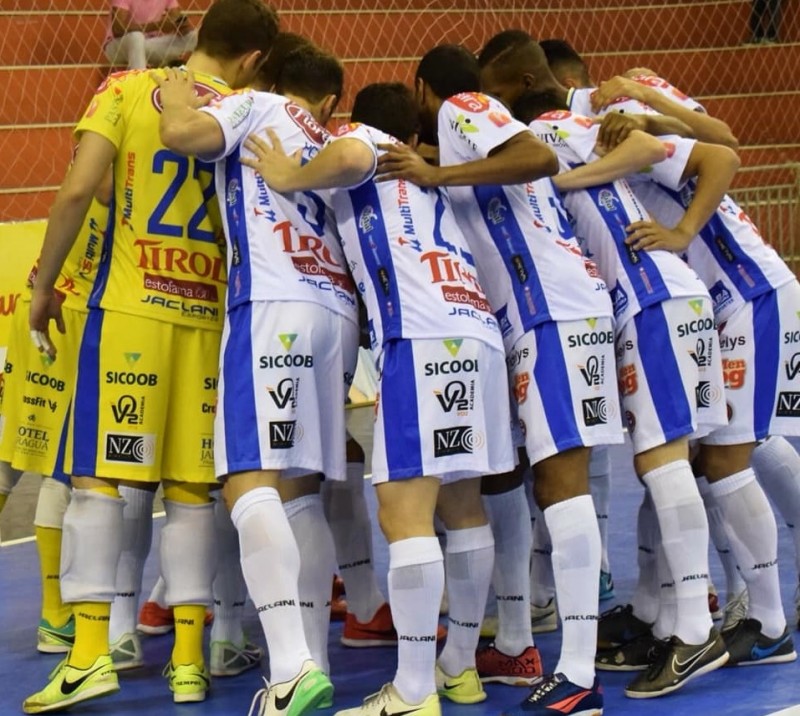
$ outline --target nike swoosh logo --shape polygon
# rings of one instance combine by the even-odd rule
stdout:
[[[289,705],[298,686],[303,679],[302,678],[297,680],[290,690],[283,697],[276,695],[275,703],[276,707],[279,711],[285,710]]]
[[[387,712],[385,705],[380,712],[380,716],[406,716],[409,714],[415,713],[421,709],[416,708],[404,711],[394,712],[391,713]]]
[[[65,677],[61,684],[61,691],[63,695],[70,695],[76,691],[85,681],[95,674],[101,671],[103,669],[108,667],[105,664],[85,674],[77,680],[72,682],[68,681]]]
[[[712,642],[701,651],[695,654],[685,661],[682,662],[678,660],[677,656],[673,656],[673,669],[677,675],[682,676],[685,674],[701,659],[714,647],[715,642]]]
[[[769,646],[762,648],[756,645],[753,646],[751,652],[751,657],[756,660],[767,658],[771,656],[783,646],[790,637],[787,634],[786,637],[782,639],[778,642]]]

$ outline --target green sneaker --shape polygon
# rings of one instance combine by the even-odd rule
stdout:
[[[271,685],[267,684],[265,688],[256,693],[249,713],[258,716],[274,715],[289,716],[302,716],[319,708],[326,708],[333,703],[333,686],[328,677],[313,661],[307,660],[297,676],[289,681]]]
[[[75,623],[74,616],[71,614],[68,620],[62,627],[54,627],[46,619],[41,619],[37,631],[37,650],[42,653],[67,653],[73,646],[75,635]]]
[[[116,693],[119,689],[118,679],[109,655],[99,656],[89,669],[78,669],[68,665],[66,658],[51,672],[48,683],[43,690],[27,698],[23,704],[23,713],[34,714],[62,710],[77,703]]]
[[[476,668],[467,668],[460,674],[456,676],[449,676],[437,663],[435,669],[435,678],[438,695],[455,703],[464,704],[474,704],[486,700],[487,696]]]
[[[210,688],[210,675],[207,668],[198,666],[194,664],[187,664],[175,666],[170,662],[164,669],[163,674],[169,681],[169,687],[173,694],[173,702],[178,703],[204,701]]]

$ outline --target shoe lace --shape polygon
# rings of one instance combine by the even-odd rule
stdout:
[[[262,677],[264,686],[255,693],[248,711],[248,716],[260,716],[266,712],[266,708],[270,685],[266,678]]]
[[[560,674],[552,674],[554,675],[539,677],[538,681],[534,682],[534,687],[527,700],[531,703],[538,703],[563,681]]]
[[[387,683],[377,692],[370,695],[365,698],[362,704],[361,709],[365,711],[382,704],[388,703],[391,698],[390,688],[391,684]]]

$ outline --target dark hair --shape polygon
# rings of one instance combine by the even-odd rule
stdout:
[[[276,91],[280,94],[290,93],[316,103],[328,95],[342,96],[344,77],[343,66],[336,57],[313,46],[303,46],[294,50],[287,55],[279,72],[276,83]]]
[[[266,60],[261,66],[258,72],[258,81],[264,89],[269,90],[277,84],[279,74],[288,54],[301,47],[313,46],[312,42],[307,38],[299,34],[290,32],[279,32],[272,44],[269,54]]]
[[[549,66],[556,72],[563,68],[572,70],[581,74],[584,81],[587,85],[590,81],[588,68],[585,62],[579,53],[574,49],[570,43],[563,39],[545,39],[539,43],[546,56]]]
[[[480,69],[474,55],[461,45],[440,45],[427,52],[420,62],[415,77],[424,81],[440,99],[446,99],[454,95],[464,92],[474,92],[480,90]]]
[[[212,57],[225,60],[232,59],[259,49],[266,55],[279,31],[279,21],[276,11],[260,0],[215,0],[203,17],[198,33],[197,49]]]
[[[420,128],[419,115],[419,108],[412,91],[403,83],[375,83],[366,86],[359,91],[355,98],[350,121],[366,124],[382,131],[403,142],[408,142],[414,134],[418,133]]]
[[[521,95],[512,108],[513,115],[520,121],[527,124],[546,112],[561,109],[568,109],[559,93],[553,89],[548,89],[539,91],[527,91]]]
[[[501,32],[493,36],[487,43],[478,55],[478,63],[481,69],[498,57],[497,56],[514,48],[522,46],[533,41],[533,37],[528,33],[522,30],[516,29],[509,29]]]

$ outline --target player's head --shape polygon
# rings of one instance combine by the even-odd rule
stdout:
[[[480,90],[480,70],[476,59],[473,54],[460,45],[446,44],[438,46],[427,52],[418,65],[415,78],[415,95],[421,109],[422,129],[425,142],[436,143],[436,125],[438,112],[443,102],[450,97],[463,92],[474,92]]]
[[[516,30],[502,32],[490,40],[479,56],[479,62],[481,66],[481,84],[484,91],[500,99],[509,107],[513,107],[518,98],[525,92],[532,90],[539,91],[550,88],[563,89],[552,74],[542,48],[526,33]]]
[[[403,83],[375,83],[366,86],[360,90],[355,99],[350,121],[366,124],[382,131],[401,141],[414,146],[420,129],[419,116],[419,108],[413,92]]]
[[[342,64],[332,55],[312,46],[303,46],[296,49],[287,55],[278,74],[275,89],[277,93],[299,100],[321,124],[328,123],[338,103],[343,91],[344,73]]]
[[[219,65],[223,78],[234,87],[240,87],[251,83],[260,64],[267,56],[279,30],[278,14],[261,0],[215,0],[207,10],[200,24],[195,54],[209,58]]]
[[[515,118],[524,123],[528,124],[541,115],[547,112],[562,109],[569,109],[564,101],[562,94],[551,89],[537,91],[533,90],[525,92],[517,99],[512,108],[512,112]]]
[[[270,52],[267,58],[260,67],[254,85],[259,89],[266,91],[274,91],[280,71],[288,55],[298,48],[313,46],[312,42],[307,38],[299,34],[290,32],[279,32],[272,44]]]
[[[594,86],[587,66],[580,54],[564,39],[545,39],[539,43],[544,52],[551,70],[558,81],[567,88],[588,88]]]
[[[659,74],[655,71],[649,68],[645,67],[634,67],[625,71],[622,75],[623,77],[632,79],[638,77],[659,77]]]

